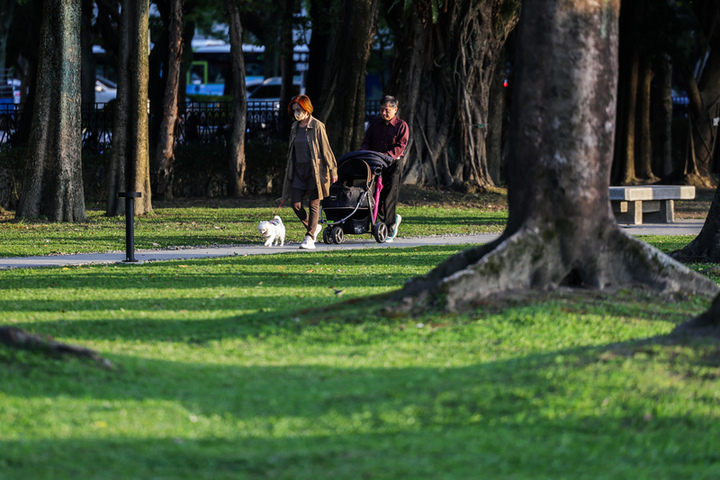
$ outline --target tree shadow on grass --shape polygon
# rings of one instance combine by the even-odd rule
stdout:
[[[117,355],[112,359],[124,367],[118,372],[102,371],[77,362],[45,362],[41,365],[5,364],[0,371],[0,381],[6,387],[4,400],[20,398],[30,405],[25,412],[16,410],[2,423],[12,431],[29,421],[26,439],[0,441],[0,464],[8,480],[32,473],[32,478],[169,478],[394,479],[479,478],[549,478],[692,478],[702,472],[705,479],[720,471],[714,441],[720,433],[720,416],[709,412],[713,391],[705,379],[688,376],[677,382],[679,371],[677,352],[666,352],[667,337],[587,347],[569,348],[460,366],[376,367],[357,366],[335,367],[316,364],[239,366],[163,360]],[[124,435],[102,433],[116,418],[147,414],[142,423]],[[63,438],[45,438],[34,429],[46,424],[50,432],[63,431]],[[670,374],[654,383],[648,374],[666,366]],[[628,361],[639,363],[638,369],[628,369]],[[679,404],[688,411],[676,412]]]

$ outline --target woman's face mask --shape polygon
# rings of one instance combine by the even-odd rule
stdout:
[[[308,114],[306,111],[302,110],[293,110],[295,120],[300,121],[302,121],[307,118]]]

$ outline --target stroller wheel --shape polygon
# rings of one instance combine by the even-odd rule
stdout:
[[[342,227],[340,226],[335,226],[332,231],[332,237],[334,241],[334,243],[339,244],[343,243],[344,241],[344,232]]]
[[[377,222],[373,227],[373,234],[378,244],[379,243],[384,243],[388,236],[388,230],[387,225],[383,222]]]
[[[330,227],[326,227],[323,231],[323,240],[325,244],[332,244],[334,240],[333,237],[332,232],[332,228]]]

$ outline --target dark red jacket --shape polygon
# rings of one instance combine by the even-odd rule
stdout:
[[[395,160],[403,155],[409,139],[409,128],[406,122],[400,119],[396,116],[390,122],[386,122],[380,115],[371,120],[366,131],[364,140],[360,150],[370,150],[382,153],[390,156]]]

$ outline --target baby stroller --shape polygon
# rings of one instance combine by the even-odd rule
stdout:
[[[335,243],[339,244],[343,243],[346,234],[362,234],[371,232],[378,243],[384,243],[388,236],[388,229],[384,222],[378,221],[377,217],[379,196],[382,189],[381,173],[383,168],[388,166],[393,159],[388,156],[374,151],[360,150],[344,154],[338,161],[338,181],[330,187],[329,195],[321,201],[321,211],[324,211],[327,219],[327,225],[323,232],[323,241],[327,244]]]

